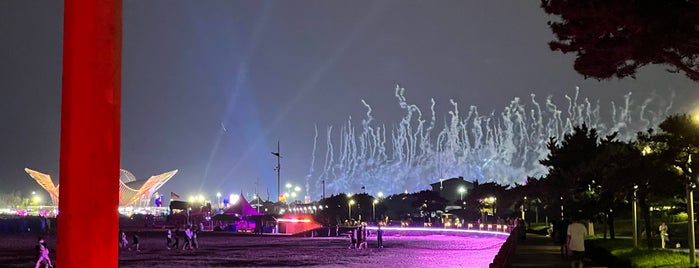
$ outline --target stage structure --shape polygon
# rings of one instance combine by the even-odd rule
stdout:
[[[178,172],[178,170],[173,170],[157,175],[152,176],[147,180],[137,180],[133,174],[124,169],[120,169],[119,188],[119,206],[148,206],[154,193]],[[51,176],[25,167],[25,171],[43,187],[50,195],[53,205],[58,205],[59,197],[59,185],[55,185],[51,179]]]

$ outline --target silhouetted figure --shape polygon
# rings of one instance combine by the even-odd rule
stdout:
[[[566,257],[568,252],[567,243],[567,228],[570,223],[569,221],[564,219],[555,223],[553,228],[554,230],[554,240],[556,244],[560,245],[560,252],[562,257],[564,258]]]
[[[46,247],[44,239],[40,236],[38,240],[38,245],[36,246],[37,252],[37,257],[38,255],[37,261],[34,268],[39,268],[42,264],[46,265],[43,267],[53,267],[51,261],[49,257],[49,249]]]
[[[349,247],[348,248],[348,249],[352,249],[356,248],[357,240],[357,232],[356,228],[351,228],[349,234],[350,242],[351,242]]]
[[[167,231],[167,249],[169,250],[171,249],[170,245],[171,247],[172,241],[172,228],[169,228]]]
[[[378,248],[383,248],[383,234],[384,230],[380,228],[382,227],[381,226],[379,223],[377,233],[377,238]]]
[[[178,249],[180,244],[179,244],[181,233],[179,230],[179,228],[177,228],[175,232],[174,239],[174,241],[171,247],[171,248]]]
[[[133,239],[134,246],[137,252],[140,252],[139,237],[139,232],[141,231],[136,231],[133,235],[132,239]]]

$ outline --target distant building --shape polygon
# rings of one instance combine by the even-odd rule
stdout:
[[[119,206],[147,206],[150,202],[152,196],[158,189],[178,172],[178,170],[174,170],[150,177],[148,180],[136,180],[132,173],[120,168],[119,189]],[[52,203],[57,206],[59,201],[59,185],[55,185],[51,178],[51,176],[25,167],[25,171],[39,184],[48,192],[51,197]]]
[[[444,180],[442,179],[438,182],[430,184],[433,192],[438,192],[440,195],[442,197],[449,201],[448,204],[455,204],[457,200],[461,200],[467,196],[473,189],[473,182],[468,181],[464,180],[461,176],[457,178],[452,178]],[[461,192],[460,189],[464,189]]]

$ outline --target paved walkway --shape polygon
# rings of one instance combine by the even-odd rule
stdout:
[[[528,233],[526,240],[520,241],[518,243],[514,259],[513,258],[512,267],[571,267],[570,261],[562,258],[560,254],[560,246],[553,243],[550,237]],[[603,267],[601,266],[595,266],[587,262],[586,262],[584,266],[588,268],[595,267]]]

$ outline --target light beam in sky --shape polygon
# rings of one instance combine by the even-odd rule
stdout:
[[[441,130],[436,126],[435,101],[431,99],[430,116],[426,118],[417,105],[408,103],[403,88],[396,86],[395,95],[405,115],[397,122],[374,123],[371,106],[363,99],[362,103],[368,110],[359,130],[352,123],[352,117],[334,134],[332,125],[327,128],[325,161],[321,171],[317,175],[312,168],[308,178],[315,178],[313,196],[318,196],[321,189],[321,181],[326,180],[326,190],[331,194],[346,192],[359,192],[363,185],[371,195],[379,192],[392,193],[429,189],[429,184],[448,178],[462,176],[467,180],[477,180],[481,182],[495,182],[505,185],[521,184],[529,177],[540,177],[547,173],[547,168],[537,162],[548,155],[546,144],[550,137],[561,138],[575,127],[583,124],[596,129],[601,138],[618,130],[620,140],[628,140],[634,137],[636,132],[656,126],[666,117],[672,105],[671,101],[663,106],[658,99],[646,99],[637,106],[629,94],[625,94],[623,104],[611,103],[610,118],[604,118],[599,102],[592,103],[588,98],[580,99],[578,88],[573,96],[566,95],[567,107],[562,109],[548,96],[542,106],[533,93],[529,102],[516,97],[500,113],[480,114],[477,106],[470,106],[464,118],[456,101],[451,100],[452,107]]]

